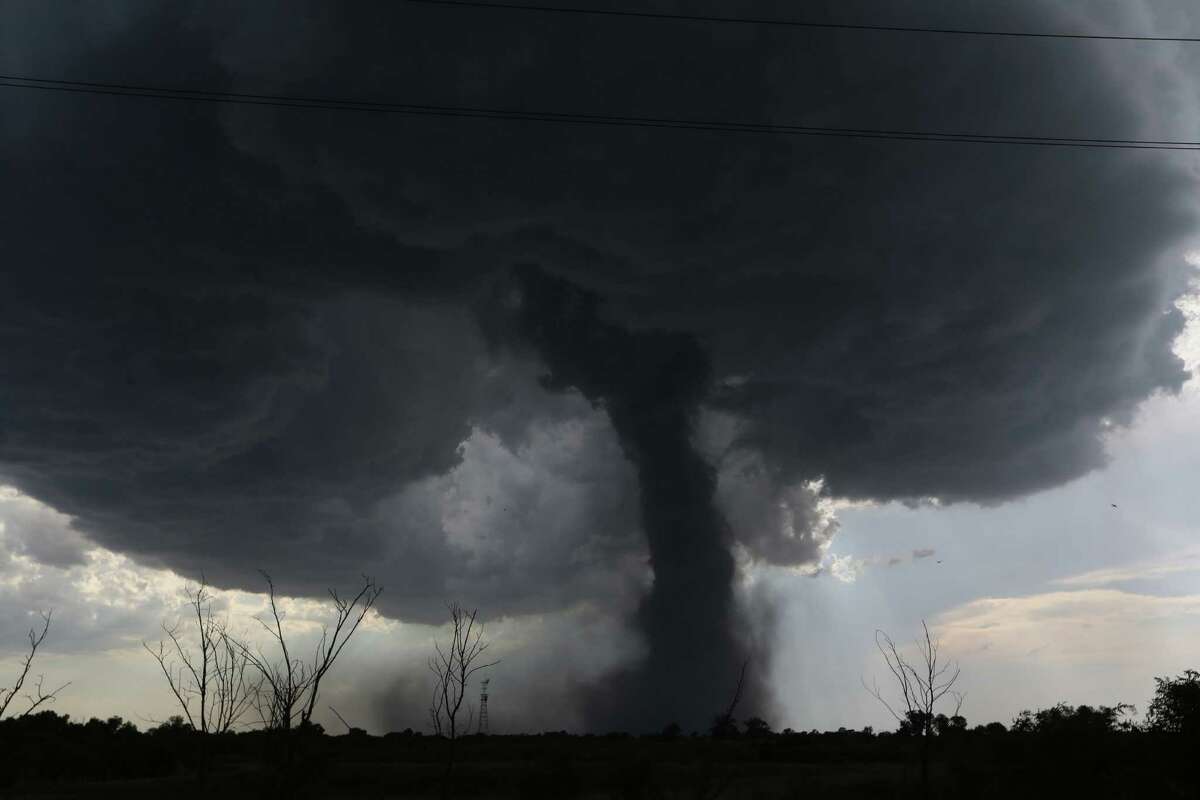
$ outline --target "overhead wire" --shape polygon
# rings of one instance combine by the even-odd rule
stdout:
[[[1200,150],[1200,141],[1124,139],[1112,138],[1007,134],[882,128],[817,126],[770,122],[620,115],[511,108],[429,104],[344,98],[243,92],[136,84],[44,78],[26,75],[0,74],[0,88],[180,101],[346,112],[533,122],[537,123],[700,131],[727,133],[914,141],[923,142],[1135,150]]]
[[[1105,34],[1094,34],[1075,32],[1012,31],[985,29],[845,23],[781,18],[692,14],[585,7],[503,2],[492,2],[488,0],[402,0],[411,4],[502,11],[510,11],[696,23],[728,24],[813,29],[913,34],[928,34],[958,36],[1144,42],[1200,43],[1200,37]]]

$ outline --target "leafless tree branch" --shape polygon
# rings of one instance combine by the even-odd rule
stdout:
[[[370,578],[363,575],[363,585],[353,597],[345,599],[334,590],[329,591],[334,611],[334,620],[331,626],[326,626],[310,660],[306,661],[293,655],[283,629],[284,614],[279,607],[273,580],[267,572],[260,571],[268,585],[270,620],[256,619],[274,642],[279,654],[276,658],[268,657],[261,648],[251,649],[243,643],[238,645],[250,664],[262,678],[253,704],[264,727],[275,730],[289,730],[297,724],[304,726],[309,725],[318,700],[321,683],[381,594],[383,589]]]
[[[189,617],[194,622],[194,630],[184,634],[182,618],[172,625],[162,624],[165,637],[155,649],[143,641],[144,647],[158,663],[170,690],[190,726],[201,733],[225,733],[237,726],[254,702],[258,687],[248,672],[249,660],[245,651],[228,631],[226,622],[213,615],[211,593],[202,577],[200,585],[188,590]],[[198,652],[187,641],[192,635],[195,639]]]
[[[459,731],[459,716],[471,677],[479,671],[497,665],[499,661],[483,662],[482,657],[491,644],[484,639],[482,625],[477,619],[478,609],[468,611],[457,602],[448,604],[451,626],[449,642],[444,646],[435,639],[434,654],[429,658],[428,667],[435,677],[433,697],[429,711],[434,734],[447,737],[449,741],[446,766],[443,782],[443,798],[449,798],[452,789],[451,778],[454,761],[455,744]],[[466,729],[470,728],[469,720]]]
[[[29,629],[27,636],[29,644],[28,652],[22,660],[19,672],[11,688],[0,688],[0,719],[7,712],[13,701],[22,691],[28,678],[37,653],[48,634],[53,614],[53,610],[40,614],[43,621],[40,632],[36,627]],[[31,703],[20,716],[26,716],[45,703],[52,702],[56,699],[58,693],[71,684],[68,682],[49,692],[43,690],[43,676],[39,675],[34,685],[34,692],[21,695]]]
[[[909,661],[885,632],[876,631],[876,646],[895,682],[901,702],[894,705],[888,702],[874,682],[869,686],[863,678],[863,685],[904,727],[921,737],[921,763],[923,783],[928,784],[930,740],[933,734],[936,707],[943,699],[949,697],[955,701],[954,716],[959,714],[965,695],[953,689],[960,676],[960,667],[956,662],[942,660],[941,643],[931,633],[926,623],[922,620],[922,636],[916,641],[917,657],[915,661]]]
[[[327,706],[333,714],[346,726],[348,734],[349,733],[353,732],[354,728],[332,705]]]

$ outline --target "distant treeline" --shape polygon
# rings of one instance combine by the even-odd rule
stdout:
[[[919,720],[888,732],[841,729],[830,732],[773,731],[763,720],[752,719],[701,733],[685,732],[672,723],[654,735],[548,733],[461,737],[456,797],[790,797],[819,790],[823,797],[896,796],[915,790],[914,754],[924,729]],[[315,724],[284,732],[260,730],[202,735],[178,717],[144,731],[118,717],[79,723],[50,710],[0,721],[0,750],[5,794],[24,786],[31,794],[137,796],[163,792],[221,794],[228,797],[271,796],[278,790],[281,770],[290,773],[289,796],[377,796],[383,789],[396,796],[437,796],[444,755],[442,737],[407,730],[374,737],[357,728],[332,736]],[[1144,723],[1131,722],[1129,706],[1058,706],[1019,714],[1012,723],[969,726],[963,717],[935,719],[933,792],[936,796],[1009,797],[1016,790],[1028,796],[1195,797],[1198,785],[1192,764],[1198,743],[1198,674],[1189,672],[1177,679],[1162,679]]]

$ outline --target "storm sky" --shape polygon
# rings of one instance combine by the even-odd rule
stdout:
[[[203,574],[247,620],[267,568],[303,620],[328,586],[348,586],[368,571],[385,587],[379,611],[332,691],[375,730],[422,723],[424,649],[450,598],[481,608],[503,654],[511,727],[703,727],[725,704],[743,662],[752,665],[745,710],[797,728],[871,721],[857,678],[874,627],[904,638],[926,616],[962,658],[1005,649],[978,631],[1014,628],[1012,648],[1066,603],[1066,627],[1167,619],[1136,668],[1182,669],[1183,621],[1195,612],[1187,556],[1197,517],[1190,498],[1193,393],[1196,154],[782,136],[359,113],[83,94],[0,87],[0,354],[0,632],[14,655],[31,611],[58,606],[50,659],[62,673],[81,662],[120,685],[141,639],[178,608],[178,588]],[[94,4],[71,8],[9,1],[0,6],[2,74],[216,91],[596,114],[1119,139],[1197,139],[1200,46],[808,30],[443,8],[412,3]],[[805,19],[944,27],[1196,35],[1200,17],[1186,2],[805,3]],[[984,715],[1059,698],[1027,695],[996,660],[970,690]],[[1131,667],[1112,648],[1082,648],[1097,693],[1127,691]],[[71,713],[167,714],[123,685],[120,708],[63,696]],[[1049,692],[1064,661],[1032,648],[1018,655]],[[747,16],[795,17],[795,4],[755,2]],[[655,10],[721,13],[718,4],[654,2]]]

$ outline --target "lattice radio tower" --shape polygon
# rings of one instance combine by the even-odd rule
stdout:
[[[488,714],[488,689],[490,678],[481,681],[481,687],[478,728],[478,733],[483,734],[487,734],[489,725]]]

